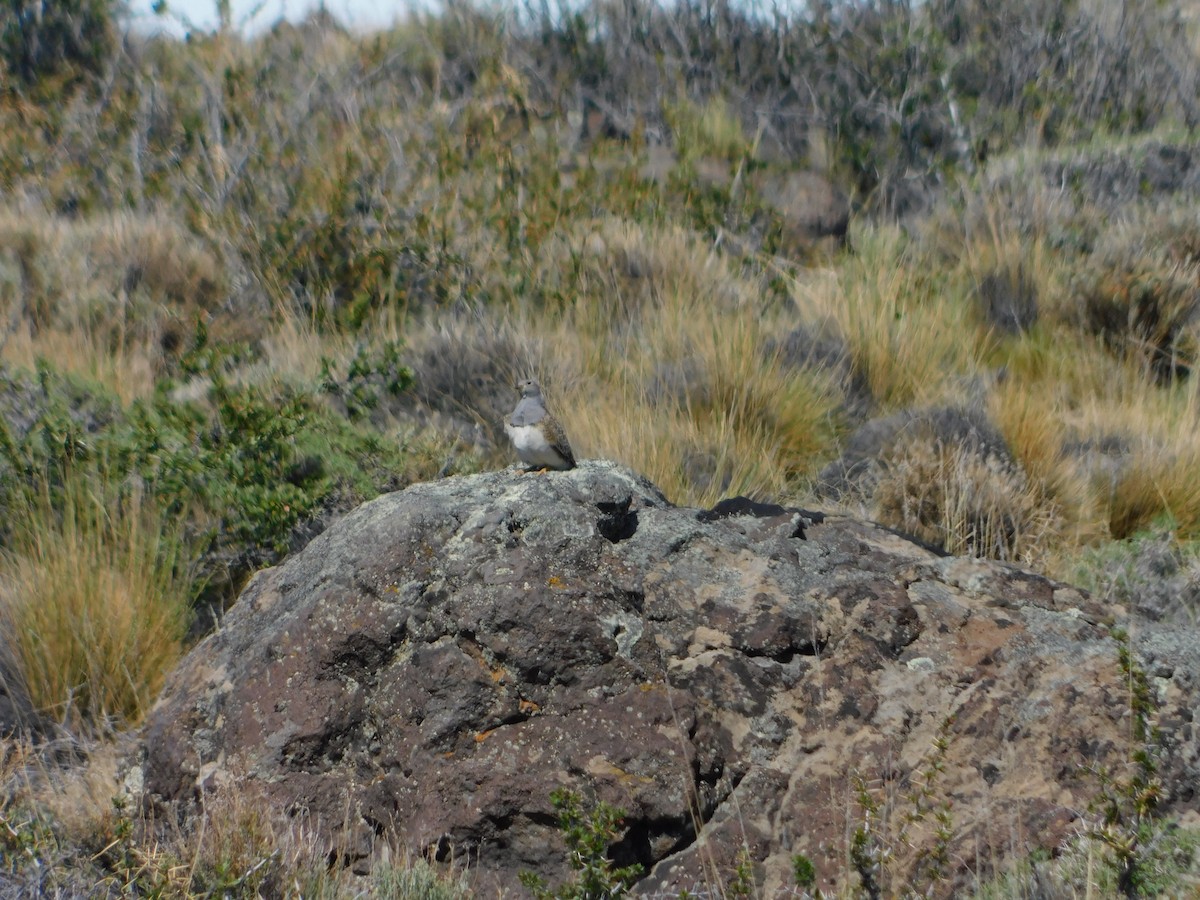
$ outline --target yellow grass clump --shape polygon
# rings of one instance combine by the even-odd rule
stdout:
[[[1099,341],[1058,327],[1036,330],[1007,348],[1007,376],[991,395],[990,411],[1018,461],[1062,506],[1070,525],[1070,545],[1083,546],[1105,538],[1124,539],[1156,523],[1177,530],[1181,538],[1200,534],[1200,490],[1195,472],[1200,471],[1200,408],[1194,379],[1160,386],[1138,361],[1108,353]]]
[[[828,322],[845,341],[853,367],[882,411],[935,402],[961,389],[962,378],[976,374],[988,343],[987,331],[979,326],[963,297],[953,292],[953,282],[938,278],[927,264],[923,263],[897,227],[873,226],[858,229],[853,236],[855,254],[846,257],[837,271],[826,278],[794,282],[794,298],[799,310],[809,319]]]
[[[844,398],[836,377],[827,371],[785,365],[776,341],[796,324],[795,313],[768,299],[759,280],[736,271],[727,258],[681,230],[607,221],[586,238],[591,248],[580,281],[597,292],[554,314],[520,311],[521,329],[554,354],[536,374],[559,389],[551,400],[582,454],[617,459],[646,474],[676,502],[707,505],[734,493],[776,498],[798,491],[801,480],[832,454]]]
[[[0,362],[31,370],[39,359],[52,360],[58,369],[104,384],[124,403],[150,395],[169,358],[184,351],[197,317],[212,311],[227,295],[228,274],[218,256],[176,222],[158,215],[107,214],[80,220],[57,217],[39,210],[0,210]]]
[[[135,495],[118,498],[82,474],[71,474],[61,488],[62,502],[52,501],[48,489],[31,500],[14,527],[12,541],[0,561],[0,617],[10,638],[7,647],[34,708],[71,725],[100,728],[110,721],[136,722],[154,699],[181,652],[189,616],[188,589],[178,544],[161,514]]]

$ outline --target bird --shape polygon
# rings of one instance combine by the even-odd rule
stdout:
[[[567,470],[575,468],[576,462],[565,432],[560,423],[546,410],[540,386],[536,380],[526,379],[515,385],[521,398],[514,410],[505,422],[505,428],[520,459],[527,466],[526,471]]]

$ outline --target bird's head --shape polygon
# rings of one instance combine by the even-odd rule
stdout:
[[[526,379],[517,383],[516,387],[522,398],[537,397],[541,396],[541,388],[537,381],[533,379]]]

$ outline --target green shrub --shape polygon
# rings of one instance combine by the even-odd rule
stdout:
[[[551,890],[537,874],[526,871],[520,873],[521,883],[531,891],[537,900],[605,900],[623,896],[643,871],[639,864],[617,868],[607,856],[608,847],[620,836],[624,812],[601,801],[588,810],[584,809],[582,798],[576,793],[561,787],[551,793],[551,802],[558,815],[558,823],[569,852],[569,865],[576,874],[575,880]]]
[[[188,559],[198,561],[193,570],[193,594],[228,598],[251,571],[296,548],[313,533],[300,527],[333,504],[341,509],[417,477],[417,465],[436,471],[446,463],[423,455],[412,463],[406,442],[387,439],[369,418],[410,387],[412,375],[399,362],[397,345],[387,343],[378,351],[361,349],[340,381],[326,366],[323,393],[335,389],[344,401],[343,413],[330,406],[321,392],[272,383],[258,384],[234,380],[228,370],[240,361],[237,349],[213,349],[200,327],[195,344],[181,362],[191,379],[185,386],[161,381],[150,398],[136,400],[124,411],[92,396],[86,386],[56,374],[47,364],[40,369],[37,407],[20,410],[32,419],[23,430],[13,429],[0,415],[0,468],[9,474],[0,484],[0,508],[15,510],[29,498],[45,495],[55,508],[62,508],[64,474],[83,464],[102,463],[105,482],[122,497],[132,489],[143,491],[169,521],[178,523]]]
[[[30,85],[46,77],[64,75],[69,77],[100,73],[116,48],[115,21],[121,9],[120,0],[58,0],[48,3],[43,0],[15,0],[0,7],[0,61],[10,74]]]

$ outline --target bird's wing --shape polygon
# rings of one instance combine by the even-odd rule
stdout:
[[[552,448],[572,467],[576,466],[575,459],[566,434],[560,423],[553,416],[548,416],[545,429],[547,439]]]

